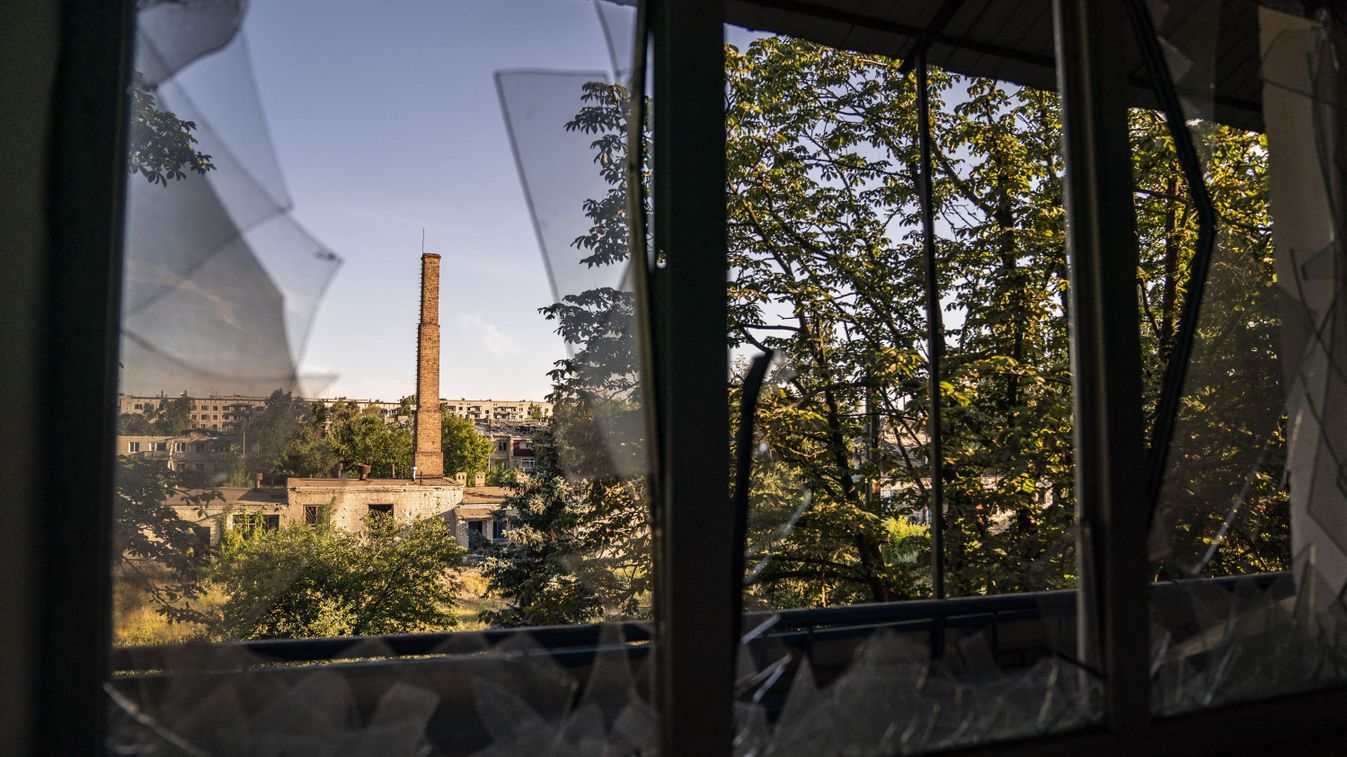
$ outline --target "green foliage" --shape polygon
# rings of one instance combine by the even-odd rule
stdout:
[[[412,462],[413,440],[408,398],[404,398],[397,418],[389,424],[372,409],[363,409],[353,401],[309,404],[286,393],[278,392],[269,397],[264,411],[252,417],[246,427],[249,469],[264,472],[268,480],[278,483],[286,477],[319,477],[331,475],[338,462],[344,463],[346,475],[354,475],[358,464],[370,464],[373,477],[409,477]],[[487,470],[491,441],[478,433],[471,422],[445,413],[442,422],[442,440],[447,472],[462,471],[472,473]]]
[[[444,411],[441,416],[441,440],[445,474],[451,476],[456,473],[466,473],[470,476],[476,472],[487,472],[492,443],[490,439],[478,433],[473,422]]]
[[[322,428],[310,423],[298,427],[282,449],[272,468],[273,477],[277,479],[284,477],[325,477],[331,475],[339,459],[339,454],[332,443],[322,432]]]
[[[331,476],[338,462],[344,463],[346,474],[354,475],[359,464],[370,464],[373,477],[410,476],[412,441],[410,427],[405,423],[387,423],[370,409],[363,410],[353,401],[339,401],[330,405],[319,403],[307,408],[301,401],[295,400],[287,413],[281,412],[259,425],[270,431],[275,417],[280,417],[279,431],[288,433],[279,452],[269,459],[262,459],[258,462],[274,481],[287,477],[322,477]]]
[[[486,485],[491,486],[509,487],[519,485],[521,480],[517,470],[506,468],[502,466],[493,466],[486,472]]]
[[[244,423],[242,431],[246,446],[244,452],[245,465],[249,472],[262,472],[267,482],[283,484],[284,472],[277,467],[277,461],[282,460],[287,446],[311,414],[309,405],[301,399],[279,389],[270,394],[261,412],[255,413]]]
[[[149,596],[159,612],[171,620],[197,622],[202,619],[190,608],[191,602],[203,594],[204,590],[199,578],[210,558],[209,545],[198,538],[193,529],[194,524],[181,518],[169,502],[175,498],[204,514],[204,508],[222,498],[217,491],[201,488],[187,473],[168,469],[163,463],[134,456],[123,456],[118,459],[115,482],[116,492],[113,508],[113,552],[116,556],[120,578]]]
[[[463,551],[442,519],[425,519],[399,529],[388,515],[371,514],[362,534],[352,534],[321,523],[318,527],[294,525],[272,532],[255,529],[246,534],[236,531],[227,534],[207,575],[228,593],[215,629],[225,638],[302,638],[382,634],[451,629],[456,623],[452,612],[458,588],[452,570],[460,565]]]
[[[1215,247],[1168,462],[1170,476],[1162,492],[1151,549],[1158,577],[1190,577],[1205,555],[1211,556],[1200,575],[1222,575],[1281,570],[1290,568],[1289,495],[1281,479],[1286,457],[1282,380],[1280,314],[1274,267],[1268,188],[1266,137],[1202,121],[1191,126],[1205,162],[1205,178],[1218,219]],[[1184,186],[1171,139],[1159,115],[1149,111],[1132,112],[1131,131],[1138,190],[1136,200],[1141,257],[1139,289],[1148,422],[1152,421],[1161,378],[1178,332],[1178,309],[1185,296],[1197,231],[1195,213]]]
[[[611,478],[598,481],[568,481],[561,469],[553,434],[549,429],[534,438],[538,460],[534,477],[506,503],[519,514],[502,520],[510,541],[491,547],[480,567],[493,592],[507,600],[505,608],[482,613],[482,620],[495,626],[515,626],[582,623],[649,615],[649,538],[643,522],[645,494],[640,483]]]
[[[120,413],[118,420],[118,435],[142,436],[152,434],[149,416],[142,412],[132,412],[130,413]]]
[[[168,110],[159,109],[156,95],[157,87],[147,82],[141,73],[136,71],[131,86],[128,168],[129,173],[140,173],[149,183],[167,186],[169,179],[182,180],[187,177],[184,169],[203,175],[214,168],[211,157],[196,149],[197,140],[193,133],[197,127],[195,122],[181,119]]]
[[[154,413],[150,423],[151,433],[163,435],[177,435],[196,426],[191,419],[193,400],[185,393],[179,397],[162,400]]]
[[[749,534],[750,602],[769,607],[894,600],[928,595],[931,555],[906,520],[930,503],[922,245],[917,188],[916,93],[897,62],[785,38],[765,38],[726,53],[726,154],[729,249],[729,347],[774,350],[784,360],[759,401]],[[947,318],[942,376],[947,583],[951,595],[1067,588],[1075,583],[1072,411],[1060,111],[1057,95],[931,71],[937,272]],[[1204,123],[1208,182],[1222,220],[1221,245],[1198,338],[1202,361],[1189,385],[1176,452],[1183,487],[1173,497],[1204,503],[1163,526],[1162,536],[1206,548],[1229,509],[1230,496],[1244,492],[1239,517],[1208,573],[1274,569],[1286,566],[1286,496],[1277,479],[1284,443],[1277,425],[1275,310],[1266,184],[1266,150],[1259,136]],[[543,473],[525,490],[540,498],[520,510],[520,545],[503,551],[488,577],[512,605],[500,622],[530,622],[545,617],[545,596],[575,608],[564,617],[594,617],[584,573],[598,558],[577,529],[602,511],[588,486],[606,479],[592,427],[621,428],[603,415],[635,411],[630,294],[598,287],[542,309],[576,351],[553,372],[558,423],[552,439],[573,481],[552,481]],[[1137,177],[1141,326],[1151,413],[1182,307],[1196,225],[1163,121],[1152,112],[1133,113],[1134,165]],[[628,94],[620,85],[586,84],[577,115],[565,128],[591,134],[595,165],[611,189],[583,206],[592,226],[574,242],[587,266],[622,264],[627,258],[625,147]],[[629,498],[607,511],[626,513],[626,547],[647,544],[643,499]]]
[[[361,463],[371,465],[371,475],[375,477],[391,477],[396,469],[404,478],[410,475],[413,443],[410,428],[405,425],[386,423],[376,415],[357,415],[338,412],[328,427],[327,440],[337,458],[348,463],[348,469]]]
[[[121,413],[118,419],[118,433],[124,435],[159,435],[168,436],[181,434],[195,427],[191,417],[193,406],[192,399],[185,393],[179,397],[169,398],[162,397],[158,405],[143,412]]]
[[[916,523],[905,518],[890,518],[884,522],[888,540],[883,549],[883,556],[889,565],[916,565],[922,562],[923,555],[929,555],[930,539],[930,526]]]

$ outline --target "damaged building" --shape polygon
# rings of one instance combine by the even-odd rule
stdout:
[[[432,516],[446,520],[461,546],[472,548],[504,537],[496,521],[507,499],[508,488],[486,486],[484,474],[476,473],[471,483],[463,472],[446,478],[440,432],[441,412],[439,400],[440,332],[438,318],[440,255],[425,252],[421,259],[421,306],[417,353],[417,398],[411,478],[371,479],[364,471],[356,478],[340,475],[330,478],[288,478],[282,486],[224,487],[215,489],[221,497],[205,507],[190,502],[181,494],[172,504],[179,517],[193,523],[199,537],[215,544],[227,529],[246,526],[272,530],[296,524],[316,525],[328,521],[335,527],[355,532],[364,529],[366,516],[376,512],[390,516],[401,526]],[[178,451],[182,455],[192,442],[178,440],[150,441],[128,438],[123,445],[128,452]],[[532,449],[511,443],[509,455],[532,458]]]

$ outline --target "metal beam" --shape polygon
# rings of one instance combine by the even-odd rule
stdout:
[[[926,51],[923,47],[918,50],[915,65],[918,108],[918,135],[920,159],[919,191],[921,206],[925,276],[925,304],[927,320],[928,388],[928,451],[931,473],[930,491],[932,536],[932,574],[934,599],[944,599],[945,592],[943,533],[944,529],[943,457],[940,375],[944,344],[942,313],[939,291],[935,242],[931,131]]]
[[[1149,10],[1143,0],[1127,0],[1127,10],[1137,42],[1151,75],[1184,176],[1188,194],[1197,217],[1198,233],[1191,261],[1179,327],[1169,355],[1148,449],[1146,498],[1148,510],[1148,529],[1153,522],[1163,485],[1167,461],[1196,333],[1204,289],[1208,275],[1216,236],[1216,214],[1206,185],[1201,162],[1167,63],[1160,46]]]
[[[1139,326],[1136,273],[1138,261],[1128,134],[1125,72],[1117,64],[1128,50],[1127,21],[1120,3],[1094,0],[1054,0],[1055,30],[1065,153],[1065,193],[1071,295],[1070,311],[1080,586],[1079,647],[1083,660],[1104,673],[1106,722],[1111,731],[1120,738],[1141,738],[1149,722],[1148,610],[1144,490]]]
[[[723,0],[652,0],[653,70],[654,229],[657,254],[666,262],[656,287],[655,364],[661,428],[659,492],[655,510],[656,544],[656,691],[659,708],[661,755],[729,756],[732,742],[735,582],[729,581],[733,568],[733,515],[729,495],[729,419],[727,325],[727,292],[723,16]]]
[[[900,57],[901,61],[898,76],[906,76],[916,65],[926,65],[926,55],[933,37],[943,33],[945,29],[962,7],[964,0],[944,0],[922,32],[920,36],[912,40]]]

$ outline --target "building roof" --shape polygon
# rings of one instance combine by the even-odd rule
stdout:
[[[465,488],[461,506],[480,505],[500,505],[514,493],[510,487],[494,486],[485,486],[483,487],[469,487]]]
[[[264,487],[255,489],[248,487],[213,487],[223,497],[223,501],[218,498],[206,504],[210,506],[234,505],[249,506],[284,504],[288,501],[285,489],[281,487]],[[185,497],[210,491],[210,489],[201,489],[172,495],[166,500],[168,505],[185,506],[190,504]]]
[[[363,480],[347,477],[339,478],[287,478],[286,487],[291,489],[308,488],[403,488],[415,486],[428,487],[461,487],[462,485],[450,478],[419,478],[415,480],[402,478],[391,479],[382,479],[372,478]]]

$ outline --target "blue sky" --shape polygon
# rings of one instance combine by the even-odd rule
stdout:
[[[424,227],[427,250],[442,254],[442,395],[455,398],[541,399],[550,386],[545,373],[564,348],[536,309],[553,301],[508,142],[492,76],[500,68],[608,70],[609,58],[601,28],[590,0],[398,0],[394,2],[290,0],[250,4],[244,30],[269,131],[294,205],[292,216],[345,260],[317,312],[301,371],[338,376],[325,395],[394,400],[413,391],[420,244]]]

